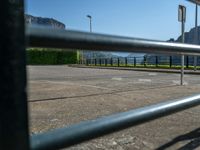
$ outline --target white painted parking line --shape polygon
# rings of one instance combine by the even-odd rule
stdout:
[[[147,75],[152,76],[156,76],[158,74],[156,73],[150,73]]]
[[[113,77],[112,80],[122,81],[121,80],[123,79],[118,77]]]
[[[139,82],[144,82],[142,83],[147,82],[152,82],[152,80],[150,79],[138,79]]]
[[[180,85],[180,80],[172,80],[172,83],[176,85]],[[188,85],[188,82],[184,82],[183,85]]]

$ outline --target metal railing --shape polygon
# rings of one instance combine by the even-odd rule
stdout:
[[[141,108],[127,112],[117,114],[103,118],[95,120],[83,122],[69,127],[59,129],[49,132],[32,136],[31,141],[31,149],[55,149],[73,145],[84,141],[119,130],[161,117],[165,116],[178,111],[189,108],[196,105],[200,104],[200,95],[190,97],[158,104]],[[165,53],[170,53],[178,55],[179,54],[195,54],[200,52],[200,46],[194,45],[171,43],[157,41],[153,41],[142,39],[123,37],[81,32],[71,31],[55,30],[43,28],[28,28],[27,35],[30,40],[30,46],[39,47],[71,48],[76,49],[85,49],[106,51],[108,50],[119,51],[122,49],[127,52],[136,52],[140,48],[142,52]],[[118,61],[119,64],[119,58]]]
[[[63,148],[69,146],[103,135],[132,126],[136,125],[186,109],[196,106],[200,104],[200,95],[197,95],[186,98],[169,101],[152,105],[122,113],[116,114],[95,120],[83,122],[78,124],[48,132],[35,135],[30,135],[28,129],[28,119],[27,102],[26,89],[27,85],[26,81],[25,46],[24,20],[23,1],[10,1],[4,0],[0,2],[1,18],[0,30],[1,30],[0,50],[1,72],[0,77],[1,81],[0,108],[1,113],[0,114],[1,121],[0,128],[0,149],[15,150],[24,150],[33,149],[31,150],[54,149]],[[26,37],[29,41],[28,46],[33,47],[46,47],[84,49],[107,51],[118,51],[122,50],[130,52],[163,53],[183,54],[200,54],[200,46],[187,44],[171,43],[134,38],[96,34],[80,32],[59,30],[40,28],[31,28],[27,28]]]
[[[74,49],[75,52],[78,49],[86,50],[88,49],[92,50],[105,51],[112,51],[127,52],[154,53],[171,54],[182,55],[180,54],[189,55],[200,55],[200,46],[198,45],[175,43],[159,41],[142,39],[138,38],[134,38],[119,36],[108,35],[83,32],[64,30],[55,30],[46,28],[38,27],[29,27],[26,32],[28,37],[29,37],[29,45],[32,47],[43,47],[58,48],[62,48],[66,49],[67,48]]]
[[[173,68],[181,67],[181,61],[180,56],[153,56],[148,56],[144,55],[146,56],[136,57],[120,57],[102,58],[104,57],[98,58],[86,58],[85,64],[87,65],[98,66],[104,66],[127,67],[156,67]],[[193,63],[194,65],[194,57],[192,56],[185,56],[185,62],[184,66],[187,68],[194,68]],[[197,66],[199,66],[200,64],[200,60],[198,56],[197,58]]]
[[[144,107],[132,110],[125,112],[112,115],[94,120],[88,121],[83,122],[79,124],[73,125],[69,127],[57,129],[56,130],[32,136],[31,139],[31,149],[36,150],[58,149],[61,148],[71,146],[78,143],[91,139],[107,134],[123,129],[143,123],[158,118],[166,116],[171,114],[200,104],[200,95],[195,95],[195,96],[164,102]]]

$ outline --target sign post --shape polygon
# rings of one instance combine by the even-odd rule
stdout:
[[[184,35],[185,29],[186,14],[186,8],[185,6],[179,5],[178,12],[178,21],[181,22],[182,39],[182,43],[186,42],[185,41],[185,37]],[[181,58],[181,74],[180,85],[183,85],[184,83],[184,56],[182,53]]]

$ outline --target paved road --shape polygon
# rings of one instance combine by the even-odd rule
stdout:
[[[166,100],[178,98],[194,94],[199,93],[200,89],[200,84],[199,75],[185,75],[185,86],[179,86],[179,74],[130,71],[100,69],[76,68],[64,66],[28,66],[29,88],[29,100],[31,132],[36,133],[45,131],[86,120],[118,112],[126,111],[135,108]],[[120,149],[154,149],[171,141],[172,139],[180,136],[187,137],[185,134],[192,132],[193,138],[177,141],[168,146],[169,149],[190,148],[195,145],[198,149],[199,138],[194,137],[194,135],[199,135],[200,119],[199,115],[200,111],[200,106],[177,114],[154,121],[126,130],[73,147],[69,149]]]
[[[73,94],[77,97],[83,96],[91,94],[90,89],[96,89],[95,93],[92,92],[93,95],[98,94],[117,92],[132,91],[142,90],[156,88],[161,88],[173,86],[178,86],[180,82],[180,74],[173,74],[149,72],[130,71],[116,70],[99,69],[79,68],[72,68],[65,66],[33,66],[29,68],[29,78],[32,84],[40,82],[41,83],[48,84],[57,85],[61,84],[71,86],[78,86],[78,88],[89,89],[84,92],[80,89],[81,90],[70,91],[71,94],[67,93],[65,97],[69,97],[71,98]],[[185,85],[193,85],[200,84],[199,75],[185,75]],[[55,97],[52,94],[50,95],[43,92],[44,95],[43,99],[50,99]],[[35,98],[31,98],[31,100],[38,100]],[[33,95],[33,97],[37,97],[37,95]]]

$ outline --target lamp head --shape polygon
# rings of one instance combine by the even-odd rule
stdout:
[[[91,19],[93,17],[91,15],[87,15],[87,17]]]

